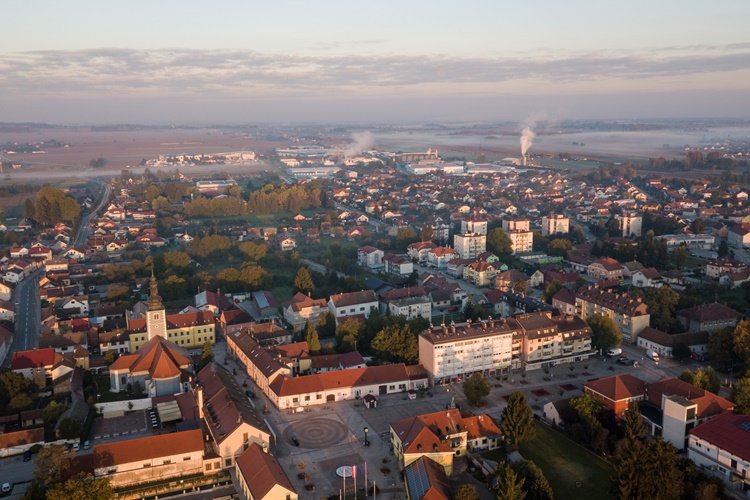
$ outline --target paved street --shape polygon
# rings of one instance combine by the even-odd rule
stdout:
[[[9,368],[12,358],[12,353],[21,351],[34,349],[37,345],[38,337],[40,333],[40,321],[41,311],[38,282],[43,273],[43,268],[36,271],[17,285],[13,293],[13,299],[15,303],[16,320],[12,347],[5,360],[3,365]]]
[[[88,214],[82,217],[79,227],[73,242],[73,247],[78,247],[86,242],[92,230],[90,223],[92,219],[104,206],[110,199],[111,191],[111,187],[108,183],[101,182],[102,190],[102,196],[100,201],[96,208],[94,209]]]

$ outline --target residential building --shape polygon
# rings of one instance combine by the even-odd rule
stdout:
[[[647,305],[643,303],[641,298],[631,299],[625,294],[615,294],[596,287],[589,286],[576,291],[576,313],[586,320],[597,313],[611,318],[618,327],[624,340],[636,344],[638,334],[650,324],[650,315]]]
[[[706,277],[717,279],[727,274],[748,271],[750,267],[743,262],[735,259],[721,258],[723,259],[716,259],[712,260],[706,264]]]
[[[608,280],[612,279],[621,280],[623,277],[623,266],[615,259],[607,257],[602,257],[590,264],[587,269],[587,274],[592,277],[604,280]]]
[[[269,447],[271,435],[265,422],[250,403],[242,388],[232,374],[224,368],[214,363],[210,363],[199,372],[193,381],[192,387],[200,417],[205,423],[205,427],[215,445],[214,453],[221,457],[221,465],[224,470],[234,467],[236,459],[254,443],[265,449]]]
[[[485,261],[478,260],[468,264],[464,269],[463,274],[464,280],[477,286],[485,286],[490,284],[500,271],[492,264]]]
[[[387,275],[398,276],[406,276],[411,274],[414,270],[412,260],[406,257],[388,253],[383,256],[383,267],[384,271]]]
[[[419,242],[410,244],[407,248],[407,254],[411,259],[415,259],[420,262],[426,262],[428,257],[428,252],[432,249],[438,246],[431,242]]]
[[[514,230],[507,233],[507,234],[511,241],[512,254],[527,253],[533,251],[533,232],[529,231]]]
[[[470,234],[487,235],[488,225],[487,220],[476,218],[470,218],[461,220],[461,234]]]
[[[554,316],[551,311],[541,311],[513,317],[521,329],[523,335],[514,337],[514,341],[521,346],[520,355],[521,367],[527,371],[564,364],[584,361],[596,353],[591,348],[591,330],[583,319],[578,316]]]
[[[383,261],[384,253],[383,251],[371,246],[363,246],[357,250],[357,263],[362,267],[370,269],[379,269],[383,267]]]
[[[553,236],[557,234],[567,234],[569,231],[569,219],[563,215],[557,214],[550,214],[550,215],[542,217],[542,236],[544,237]]]
[[[458,234],[454,235],[454,247],[457,252],[459,257],[464,259],[471,260],[476,259],[478,256],[486,251],[486,235],[465,233],[466,234]]]
[[[370,290],[364,290],[359,292],[343,293],[331,296],[328,302],[328,307],[335,319],[337,326],[343,318],[354,316],[359,316],[363,318],[368,318],[372,309],[378,309],[378,299],[374,291]]]
[[[576,314],[576,307],[575,292],[574,292],[567,288],[563,287],[552,297],[552,307],[560,310],[563,314],[570,315]]]
[[[427,252],[427,265],[439,269],[446,269],[448,263],[453,260],[459,258],[459,251],[446,246],[447,247],[439,247],[433,248]]]
[[[404,468],[404,478],[407,500],[450,500],[454,498],[447,475],[443,466],[426,456],[420,456],[418,459],[412,462]]]
[[[680,344],[686,345],[690,350],[693,358],[701,360],[707,354],[708,348],[708,341],[710,334],[708,331],[699,331],[675,334],[670,334],[654,328],[648,327],[641,331],[638,338],[637,345],[642,348],[654,350],[662,357],[669,358],[673,357],[673,347]]]
[[[680,323],[691,332],[704,331],[710,332],[727,327],[734,327],[743,316],[742,314],[717,302],[698,305],[685,309],[676,312],[676,316]]]
[[[476,416],[467,412],[465,418],[456,408],[408,418],[390,423],[391,445],[400,467],[405,467],[422,457],[428,458],[441,466],[448,477],[453,474],[453,461],[455,456],[464,456],[469,449],[473,449],[472,444],[480,443],[476,450],[490,450],[498,448],[503,443],[502,434],[497,423],[488,415]]]
[[[236,472],[238,489],[246,499],[259,500],[298,500],[298,495],[281,465],[273,455],[254,442],[236,460]]]
[[[63,360],[63,356],[55,351],[53,347],[44,349],[38,349],[13,352],[11,360],[11,370],[22,375],[29,380],[45,382],[44,381],[53,379],[53,371],[55,367],[61,364]]]
[[[662,285],[661,274],[654,268],[644,268],[633,273],[631,280],[632,280],[632,286],[641,288],[646,287],[661,287]]]
[[[689,250],[711,250],[715,243],[715,237],[711,235],[683,233],[681,234],[672,234],[657,236],[654,238],[657,240],[662,240],[666,243],[668,250],[671,250],[684,245]]]
[[[296,333],[304,329],[308,320],[315,325],[319,322],[321,313],[328,311],[328,302],[324,299],[313,299],[307,295],[298,292],[295,296],[288,300],[282,303],[284,319],[293,329]]]
[[[694,462],[699,468],[718,472],[728,485],[733,487],[737,483],[741,482],[743,490],[747,491],[750,487],[750,478],[747,473],[750,466],[750,416],[726,412],[700,425],[689,430],[688,439],[688,458]]]
[[[750,246],[750,228],[748,228],[744,225],[736,225],[729,228],[727,234],[727,242],[730,247],[741,249]]]
[[[393,290],[383,295],[383,303],[390,315],[395,316],[401,315],[405,317],[409,320],[420,317],[430,320],[432,310],[431,301],[422,287],[410,287]]]
[[[529,232],[530,230],[530,222],[528,219],[518,218],[512,218],[508,219],[502,219],[502,226],[503,230],[507,233],[512,231]]]
[[[203,434],[200,429],[175,432],[103,444],[94,445],[92,454],[93,458],[93,477],[108,479],[112,487],[119,488],[189,476],[202,474],[204,470],[204,445]]]
[[[529,278],[526,274],[518,270],[512,269],[500,273],[495,276],[493,280],[494,284],[493,288],[503,291],[510,291],[521,284],[527,289],[531,286]]]
[[[519,327],[513,318],[506,320],[501,319],[495,320],[491,319],[482,322],[444,325],[433,327],[420,333],[418,339],[420,363],[425,367],[432,385],[461,381],[477,371],[487,377],[491,377],[496,373],[507,372],[511,365],[511,353],[514,333],[519,332]]]
[[[619,221],[622,237],[626,238],[631,236],[640,237],[642,233],[642,216],[634,212],[624,211],[620,214],[615,215],[615,220]]]

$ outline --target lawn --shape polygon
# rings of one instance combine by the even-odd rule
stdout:
[[[522,444],[519,451],[525,459],[532,460],[541,468],[552,487],[556,498],[609,498],[610,478],[614,472],[610,465],[584,448],[570,440],[561,433],[541,424],[535,424],[536,430],[536,437],[532,441]],[[577,487],[576,482],[580,482],[581,486]]]

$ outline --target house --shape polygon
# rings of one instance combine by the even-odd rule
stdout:
[[[437,247],[434,243],[430,242],[420,242],[408,245],[407,250],[407,254],[411,259],[415,259],[420,262],[426,262],[428,258],[428,252],[432,249]]]
[[[63,357],[52,348],[13,352],[11,364],[11,370],[22,375],[26,378],[35,381],[42,377],[42,381],[45,379],[52,379],[52,375],[53,369],[61,363]]]
[[[93,445],[93,477],[108,479],[112,487],[119,488],[146,483],[202,474],[204,470],[204,445],[203,434],[200,429],[195,429],[162,434],[103,444]]]
[[[284,319],[292,327],[295,332],[303,330],[308,320],[315,325],[319,322],[321,313],[328,311],[328,302],[324,299],[314,299],[299,292],[290,299],[282,303]]]
[[[428,251],[427,256],[427,265],[437,269],[446,269],[448,263],[454,259],[459,258],[459,253],[458,251],[446,246],[447,247],[436,247]]]
[[[365,318],[369,317],[371,310],[378,308],[378,299],[374,291],[370,290],[364,290],[359,292],[343,293],[331,296],[328,302],[328,308],[333,315],[338,325],[341,320],[346,317],[362,315]]]
[[[689,348],[694,358],[701,360],[708,350],[708,342],[710,334],[708,331],[702,331],[674,334],[670,334],[654,328],[648,327],[641,331],[639,335],[637,345],[642,348],[655,350],[660,356],[668,358],[673,357],[673,347],[679,344],[684,344]]]
[[[632,282],[633,286],[641,288],[644,287],[661,287],[661,274],[654,268],[643,268],[632,274]]]
[[[605,378],[584,382],[584,393],[588,394],[601,403],[605,409],[613,411],[618,418],[628,409],[629,402],[634,401],[640,401],[646,399],[646,382],[627,373]]]
[[[404,468],[404,477],[407,500],[451,500],[454,496],[451,490],[450,483],[446,474],[444,467],[427,456],[428,455],[424,455],[412,462]]]
[[[717,302],[698,305],[685,309],[676,312],[676,316],[680,323],[691,332],[704,331],[712,331],[727,327],[734,327],[743,316],[742,314]]]
[[[11,348],[13,340],[13,332],[12,332],[0,325],[0,364],[4,363],[8,353]]]
[[[36,445],[43,446],[45,442],[45,433],[44,426],[32,429],[28,429],[12,432],[0,433],[0,457],[4,458],[15,455],[19,455]]]
[[[706,277],[717,279],[727,274],[741,272],[750,269],[745,263],[735,259],[716,259],[712,260],[706,264]]]
[[[544,417],[551,425],[560,425],[565,423],[574,422],[577,416],[575,410],[572,409],[569,404],[571,398],[555,400],[546,403],[543,408]]]
[[[414,271],[413,262],[407,257],[386,253],[383,258],[383,269],[386,274],[394,276],[405,276],[409,275]]]
[[[422,287],[417,286],[391,290],[382,295],[382,303],[384,307],[384,311],[394,316],[402,315],[409,320],[417,317],[421,317],[428,320],[431,318],[432,306],[432,302]]]
[[[744,248],[750,245],[750,228],[744,227],[746,225],[736,225],[729,228],[727,232],[727,241],[729,246],[735,248]]]
[[[196,308],[202,311],[210,311],[214,317],[219,317],[221,312],[227,310],[233,305],[230,299],[224,295],[222,295],[220,290],[217,290],[217,292],[203,291],[194,296],[194,304]]]
[[[511,291],[517,284],[522,283],[527,290],[530,286],[529,277],[524,273],[515,269],[511,269],[498,274],[494,278],[494,284],[493,288],[504,292]]]
[[[13,302],[2,300],[0,300],[0,320],[8,321],[12,323],[15,322],[15,305]]]
[[[254,442],[236,460],[236,473],[239,491],[248,499],[259,500],[297,500],[298,496],[283,468],[272,454]]]
[[[296,242],[293,238],[289,237],[286,237],[279,240],[279,245],[281,250],[284,251],[290,251],[295,250],[297,246]]]
[[[560,310],[564,314],[571,315],[576,313],[576,306],[575,293],[567,288],[563,287],[552,297],[552,307]]]
[[[488,415],[475,416],[469,412],[462,414],[456,408],[408,418],[390,423],[391,445],[400,467],[405,467],[422,457],[429,458],[442,467],[448,477],[453,474],[453,461],[455,456],[464,456],[469,448],[469,441],[483,443],[480,449],[491,450],[498,448],[503,442],[502,434],[497,423]]]
[[[251,445],[256,444],[267,450],[270,444],[270,434],[267,425],[250,403],[244,392],[230,372],[215,363],[210,363],[199,372],[192,383],[192,391],[195,397],[200,417],[204,421],[207,431],[215,445],[215,453],[221,457],[221,468],[229,469],[235,466],[235,462]]]
[[[370,269],[379,269],[383,267],[383,261],[384,253],[383,251],[371,246],[363,246],[358,249],[357,254],[357,263],[362,267]]]
[[[463,275],[464,280],[477,286],[485,286],[490,284],[500,271],[492,264],[485,261],[477,260],[469,264],[464,268]]]
[[[621,280],[623,277],[623,267],[617,260],[607,257],[602,257],[590,264],[587,269],[587,274],[592,277],[604,280],[614,279]]]
[[[734,489],[736,483],[742,482],[742,489],[746,491],[750,488],[750,477],[746,474],[750,464],[750,416],[726,412],[700,425],[689,430],[687,450],[689,459],[693,461],[700,469],[713,471],[717,471],[727,484]]]

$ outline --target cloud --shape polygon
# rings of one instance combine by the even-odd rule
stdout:
[[[386,55],[377,56],[345,55],[337,57],[314,55],[279,54],[240,50],[196,50],[178,49],[138,50],[122,48],[102,48],[74,51],[30,51],[0,55],[0,91],[6,94],[38,94],[123,95],[145,93],[185,94],[208,92],[219,95],[235,95],[250,92],[278,94],[282,92],[327,93],[337,91],[410,87],[420,85],[480,83],[503,83],[530,79],[553,84],[595,79],[646,80],[661,77],[675,77],[742,70],[750,67],[750,44],[735,44],[730,46],[701,46],[667,47],[663,50],[624,53],[596,52],[570,54],[565,57],[478,58],[437,55],[420,56]]]

